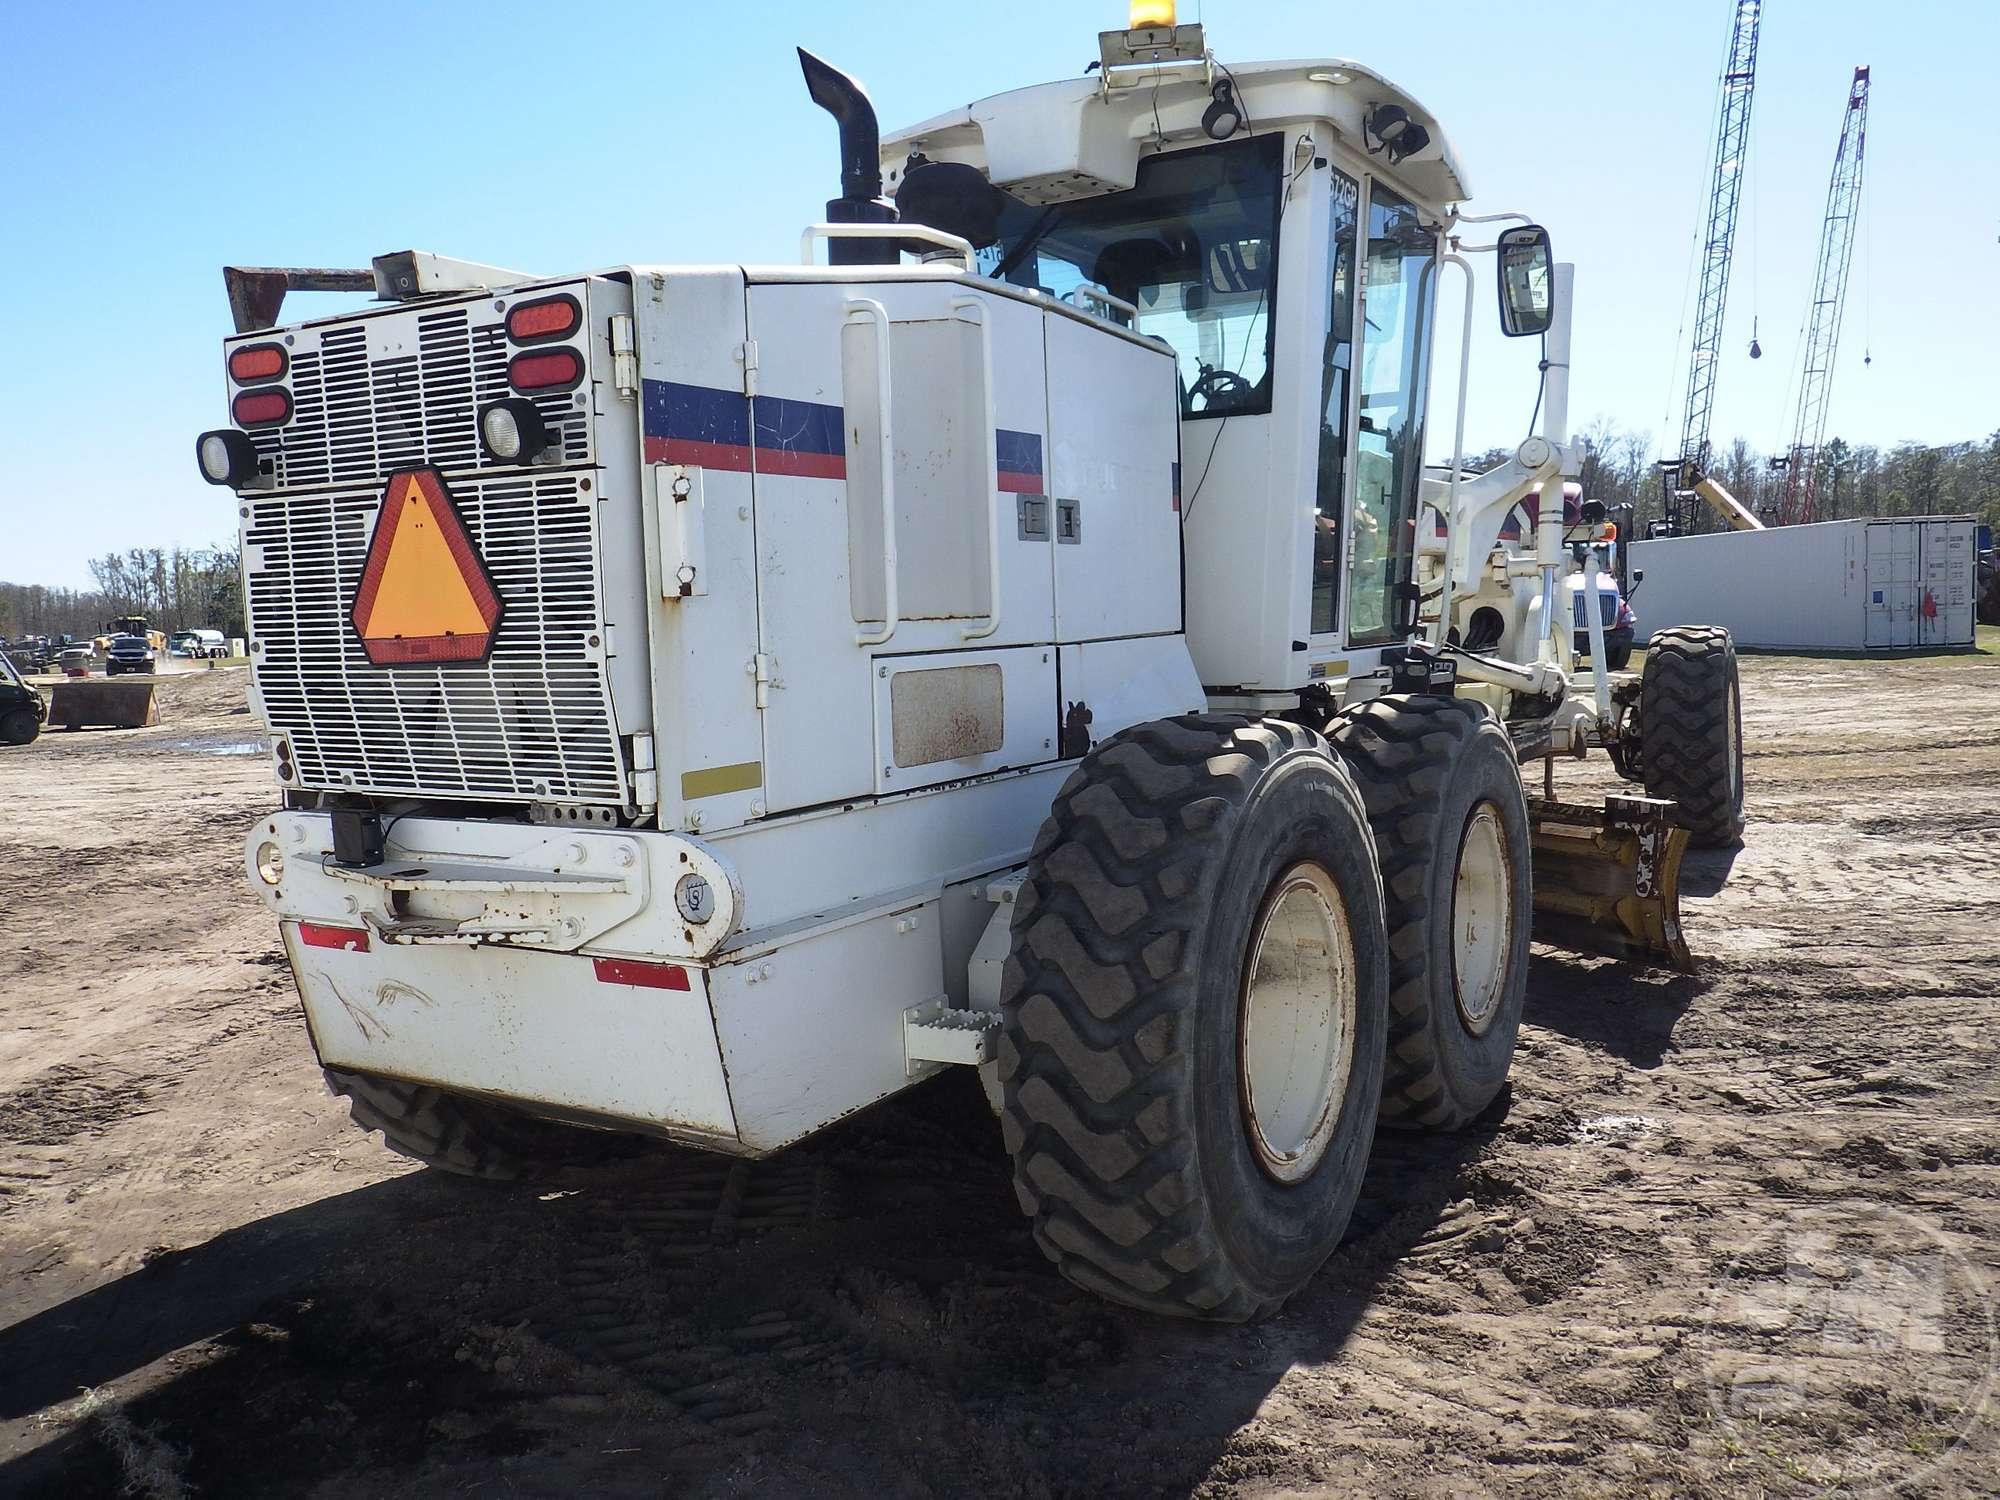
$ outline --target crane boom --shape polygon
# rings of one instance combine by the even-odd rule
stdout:
[[[1715,153],[1701,260],[1701,272],[1678,461],[1667,465],[1668,513],[1677,533],[1698,530],[1702,502],[1692,492],[1706,469],[1718,362],[1753,101],[1762,0],[1736,0],[1729,50],[1720,82]]]
[[[1819,455],[1823,439],[1862,187],[1870,69],[1864,65],[1854,70],[1832,173],[1819,248],[1815,287],[1807,321],[1797,421],[1787,460],[1778,517],[1781,524],[1799,524],[1814,520],[1821,481]]]

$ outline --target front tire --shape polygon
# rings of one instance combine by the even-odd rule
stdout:
[[[1652,637],[1641,681],[1638,718],[1643,784],[1648,795],[1676,802],[1675,821],[1690,831],[1690,840],[1696,847],[1721,847],[1740,843],[1746,820],[1738,663],[1729,631],[1720,627],[1682,627],[1659,631]]]
[[[1530,843],[1525,794],[1509,734],[1482,705],[1472,700],[1429,696],[1384,696],[1365,703],[1336,721],[1330,735],[1363,792],[1381,861],[1392,959],[1388,1053],[1382,1108],[1384,1123],[1435,1130],[1458,1129],[1488,1108],[1507,1083],[1524,1005],[1532,921]]]
[[[1013,918],[999,1055],[1004,1130],[1018,1194],[1040,1246],[1068,1279],[1111,1300],[1163,1314],[1237,1323],[1276,1311],[1337,1248],[1357,1197],[1375,1127],[1382,1077],[1388,954],[1373,844],[1353,780],[1314,732],[1286,722],[1197,714],[1133,727],[1092,751],[1065,784],[1038,836]]]
[[[39,735],[40,723],[32,709],[21,707],[8,712],[4,717],[0,717],[0,740],[13,745],[24,745],[32,743]]]

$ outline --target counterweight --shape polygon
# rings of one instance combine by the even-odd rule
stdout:
[[[1865,130],[1871,71],[1864,64],[1854,71],[1832,174],[1819,247],[1815,288],[1808,314],[1796,425],[1785,468],[1784,487],[1777,516],[1781,525],[1814,521],[1823,476],[1819,461],[1864,177]]]

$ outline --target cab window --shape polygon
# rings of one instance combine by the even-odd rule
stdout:
[[[1378,180],[1370,184],[1362,275],[1358,374],[1360,407],[1349,460],[1355,467],[1351,521],[1354,531],[1348,570],[1349,608],[1347,641],[1357,646],[1397,640],[1394,599],[1399,586],[1411,578],[1415,553],[1415,517],[1429,367],[1429,335],[1436,281],[1436,242],[1414,207]]]
[[[1349,442],[1348,419],[1352,386],[1356,248],[1360,183],[1336,168],[1331,171],[1330,296],[1324,344],[1315,509],[1313,517],[1311,632],[1323,635],[1337,626],[1341,563],[1341,514]]]
[[[979,255],[981,273],[1103,311],[1077,291],[1087,285],[1137,307],[1136,330],[1166,341],[1176,352],[1183,416],[1195,418],[1268,412],[1282,184],[1282,139],[1272,134],[1143,159],[1131,190],[1041,207],[1009,199],[1002,213],[1000,240]]]

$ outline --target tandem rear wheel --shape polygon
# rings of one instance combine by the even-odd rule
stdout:
[[[1466,698],[1393,695],[1370,700],[1335,719],[1329,734],[1364,796],[1381,864],[1391,956],[1387,1063],[1381,1110],[1385,1124],[1436,1130],[1461,1128],[1493,1104],[1508,1080],[1524,1005],[1532,919],[1530,841],[1525,794],[1510,736],[1484,706]]]
[[[348,1100],[352,1120],[366,1131],[380,1131],[388,1148],[425,1164],[460,1175],[495,1181],[546,1180],[567,1168],[597,1165],[640,1150],[640,1138],[546,1121],[503,1106],[404,1081],[326,1068],[324,1074],[331,1092]]]
[[[1302,1286],[1338,1245],[1357,1199],[1382,1091],[1390,950],[1373,842],[1355,780],[1319,734],[1289,722],[1199,714],[1133,727],[1090,752],[1062,788],[1036,841],[1013,917],[999,1056],[1003,1128],[1018,1195],[1043,1250],[1072,1282],[1118,1302],[1165,1314],[1234,1322],[1271,1314]]]

